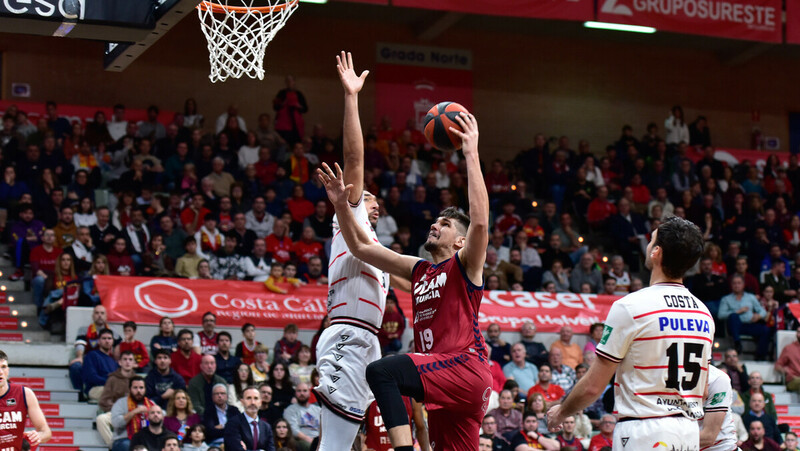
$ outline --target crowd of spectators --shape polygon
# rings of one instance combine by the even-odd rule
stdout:
[[[70,124],[51,101],[36,127],[13,105],[5,114],[0,139],[5,178],[0,185],[0,207],[6,211],[4,229],[19,269],[11,278],[23,278],[27,267],[42,326],[62,332],[65,306],[96,304],[99,299],[90,276],[101,274],[261,281],[269,291],[284,292],[289,285],[324,284],[333,210],[314,171],[321,163],[341,160],[341,137],[329,137],[319,123],[307,134],[301,121],[308,104],[290,78],[274,102],[276,120],[264,112],[250,128],[234,104],[218,117],[210,133],[194,99],[187,99],[185,108],[164,125],[157,106],[149,107],[146,121],[126,121],[125,106],[116,105],[110,122],[99,111],[92,122]],[[493,226],[485,270],[486,289],[595,293],[621,295],[642,287],[647,275],[642,256],[651,232],[667,214],[688,218],[700,227],[708,244],[703,259],[685,280],[687,285],[715,314],[719,334],[729,333],[740,351],[742,334],[756,337],[758,358],[769,355],[775,330],[793,328],[796,320],[785,305],[797,301],[800,284],[800,223],[797,200],[800,193],[800,169],[796,155],[791,155],[786,166],[771,154],[762,168],[746,160],[730,166],[715,159],[706,118],[685,124],[681,107],[674,107],[662,130],[653,122],[639,140],[630,126],[624,126],[620,138],[598,153],[583,139],[573,151],[569,137],[550,138],[536,133],[532,146],[509,160],[485,161],[485,181],[490,195]],[[375,230],[381,242],[399,252],[424,257],[428,226],[441,208],[467,208],[465,165],[458,152],[433,150],[411,121],[398,130],[387,119],[367,129],[365,140],[365,188],[380,195],[381,218]],[[96,188],[106,189],[111,194],[95,200]]]
[[[208,128],[196,102],[188,98],[182,111],[163,123],[157,106],[149,107],[145,121],[127,121],[125,106],[115,104],[111,121],[98,111],[93,121],[69,123],[49,101],[46,115],[31,125],[25,112],[12,106],[4,113],[0,141],[4,178],[0,185],[0,222],[18,270],[11,279],[29,278],[42,326],[62,335],[68,305],[99,306],[94,274],[262,281],[266,290],[285,292],[289,285],[325,284],[333,210],[314,171],[322,163],[341,162],[341,137],[328,136],[320,123],[306,134],[302,119],[309,105],[290,77],[286,86],[274,99],[274,115],[262,113],[251,127],[233,104]],[[678,215],[696,223],[706,238],[705,254],[685,280],[690,290],[709,307],[717,322],[717,335],[730,335],[734,350],[742,352],[741,335],[754,336],[759,360],[772,354],[775,330],[794,329],[798,323],[786,305],[797,302],[800,288],[800,168],[797,155],[791,155],[786,166],[771,154],[762,168],[746,160],[730,166],[715,159],[707,120],[702,116],[689,125],[676,105],[662,127],[652,122],[640,139],[627,124],[618,139],[598,153],[583,139],[574,151],[569,138],[535,134],[532,145],[509,160],[484,160],[493,224],[484,272],[486,289],[589,293],[622,295],[641,288],[647,276],[642,253],[651,233],[665,216]],[[313,381],[314,346],[302,348],[291,330],[269,360],[269,349],[254,342],[254,330],[244,331],[245,341],[232,349],[231,337],[206,328],[197,335],[181,330],[176,336],[170,320],[162,321],[160,338],[148,349],[135,341],[136,324],[126,324],[124,337],[107,337],[105,319],[97,318],[87,331],[70,372],[74,385],[107,408],[127,377],[148,368],[164,391],[147,394],[170,415],[188,418],[206,411],[218,422],[229,405],[242,409],[243,390],[253,383],[267,383],[259,389],[263,406],[299,402],[298,388]],[[365,189],[378,194],[381,214],[376,230],[380,242],[398,252],[427,258],[423,245],[431,222],[443,207],[467,208],[466,165],[458,152],[433,150],[411,120],[398,130],[386,119],[366,129],[365,144]],[[549,351],[535,341],[535,324],[525,323],[520,342],[507,348],[497,367],[517,385],[513,396],[542,394],[543,405],[568,391],[592,355],[570,345],[572,330],[562,330],[559,346]],[[380,342],[386,353],[402,349],[403,314],[391,299]],[[184,379],[188,407],[174,407],[180,379]],[[290,421],[300,447],[312,436]],[[202,432],[212,442],[222,439],[217,423]],[[116,381],[106,394],[101,374]],[[222,397],[220,377],[232,386]],[[600,428],[601,413],[589,418]],[[270,411],[271,424],[281,416]],[[142,409],[139,417],[156,414]]]

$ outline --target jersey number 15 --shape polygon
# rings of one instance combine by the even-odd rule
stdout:
[[[683,358],[681,363],[679,347],[679,343],[674,343],[668,347],[666,352],[668,359],[668,370],[666,382],[666,388],[680,390],[693,390],[698,384],[702,369],[702,359],[704,348],[704,344],[692,343],[683,343]],[[679,380],[679,368],[682,367],[686,376]]]

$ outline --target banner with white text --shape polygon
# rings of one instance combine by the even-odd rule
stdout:
[[[163,316],[171,317],[176,324],[198,326],[202,324],[202,315],[209,311],[215,313],[219,327],[238,327],[247,321],[261,328],[282,328],[288,323],[296,323],[300,329],[316,330],[327,311],[327,286],[306,286],[298,288],[287,286],[288,294],[279,294],[268,291],[262,283],[232,281],[129,277],[117,276],[96,276],[96,283],[102,303],[107,309],[109,322],[134,321],[138,323],[156,325]],[[486,291],[482,302],[479,318],[482,328],[493,322],[500,324],[504,330],[517,330],[523,322],[534,321],[539,332],[556,332],[564,325],[572,325],[576,333],[587,333],[591,323],[603,322],[612,304],[619,297],[592,294]],[[408,319],[412,320],[411,295],[397,291],[400,305]]]
[[[472,52],[468,50],[378,42],[376,48],[376,100],[375,119],[376,123],[382,123],[386,117],[390,119],[396,130],[401,131],[405,129],[409,121],[413,122],[413,129],[421,138],[424,127],[424,119],[429,109],[440,102],[447,101],[457,102],[470,111],[473,103]]]
[[[654,27],[659,30],[746,40],[778,43],[782,42],[782,4],[780,0],[597,0],[597,21]]]

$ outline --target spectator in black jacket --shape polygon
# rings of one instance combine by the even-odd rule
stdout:
[[[154,354],[155,365],[148,374],[145,379],[146,391],[146,396],[154,401],[165,409],[169,401],[177,389],[186,389],[186,385],[184,379],[171,368],[171,350],[167,349],[158,349]]]
[[[749,406],[749,410],[742,415],[742,420],[748,431],[751,423],[755,421],[761,421],[764,427],[765,437],[771,438],[779,444],[783,442],[777,423],[776,419],[767,414],[765,410],[765,402],[764,395],[760,393],[755,393],[751,395]]]
[[[211,446],[217,446],[221,445],[223,441],[225,425],[227,421],[240,413],[236,407],[228,404],[227,386],[224,384],[216,384],[212,389],[212,396],[213,408],[207,408],[204,413],[203,418],[203,424],[206,429],[206,442]]]
[[[630,200],[623,198],[618,201],[617,205],[618,213],[611,216],[609,229],[619,252],[623,257],[628,266],[633,273],[639,271],[639,256],[642,250],[641,244],[643,240],[642,239],[648,232],[644,218],[637,213],[631,210]]]

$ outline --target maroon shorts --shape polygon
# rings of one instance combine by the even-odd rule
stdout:
[[[488,405],[492,383],[491,373],[487,363],[481,362],[476,354],[459,353],[461,354],[409,354],[419,373],[424,389],[424,401],[428,410],[429,432],[431,444],[436,444],[436,451],[475,451],[478,445],[480,426]]]

